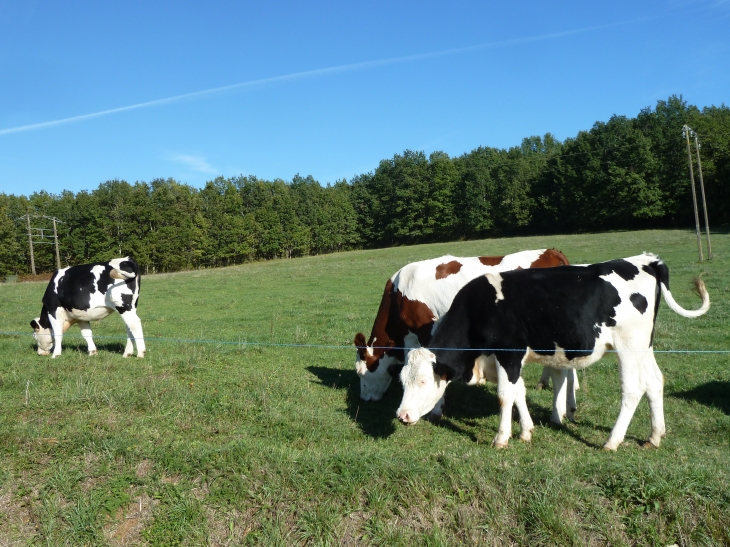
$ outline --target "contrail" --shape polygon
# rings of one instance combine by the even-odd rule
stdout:
[[[658,18],[654,17],[558,32],[481,44],[426,53],[349,64],[298,72],[290,74],[260,79],[208,89],[96,112],[45,122],[4,129],[0,129],[0,135],[4,135],[42,129],[75,122],[87,120],[121,112],[164,105],[185,100],[200,98],[229,91],[236,91],[259,86],[334,74],[343,72],[360,70],[416,61],[486,49],[503,47],[555,39],[577,34],[635,23]]]

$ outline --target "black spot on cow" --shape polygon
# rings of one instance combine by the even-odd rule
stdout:
[[[642,314],[644,314],[648,307],[648,303],[645,297],[639,293],[633,293],[630,297],[630,299],[635,308]]]
[[[640,272],[639,268],[635,265],[628,262],[624,260],[616,260],[611,262],[614,266],[614,272],[627,281],[634,279]]]
[[[54,293],[53,288],[50,283],[43,301],[47,306],[48,309],[55,309],[59,306],[53,304],[64,302],[64,308],[68,310],[75,309],[84,310],[89,308],[91,295],[96,292],[95,277],[89,266],[75,266],[67,269],[58,281],[58,287],[57,294]],[[47,296],[51,302],[46,301]]]
[[[98,288],[101,293],[105,295],[108,290],[108,288],[116,282],[111,276],[113,269],[110,265],[106,265],[106,266],[99,276],[98,284]]]
[[[116,307],[116,310],[121,314],[122,314],[133,309],[132,304],[133,294],[122,294],[121,297],[123,304],[124,305]]]

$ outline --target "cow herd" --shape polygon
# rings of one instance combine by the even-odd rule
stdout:
[[[543,367],[541,385],[553,380],[552,421],[574,420],[578,383],[575,370],[585,368],[611,350],[617,353],[622,396],[619,416],[603,448],[615,451],[624,437],[640,399],[646,394],[650,409],[651,432],[646,445],[658,447],[665,432],[663,405],[663,378],[653,354],[654,329],[661,295],[673,311],[687,318],[703,316],[711,305],[704,283],[697,278],[696,287],[703,301],[700,308],[690,312],[677,304],[670,293],[668,268],[661,259],[650,253],[596,264],[571,265],[563,253],[550,248],[499,256],[461,257],[448,256],[407,264],[387,281],[369,339],[359,332],[354,339],[357,352],[355,367],[360,380],[360,397],[367,401],[379,401],[395,377],[403,384],[403,397],[396,414],[401,423],[414,424],[424,415],[437,420],[443,414],[445,389],[452,380],[476,385],[488,381],[496,383],[500,407],[500,423],[492,444],[504,448],[511,436],[512,408],[518,408],[521,440],[530,441],[534,427],[526,403],[526,388],[520,372],[526,363],[540,363]],[[90,354],[96,353],[89,322],[105,318],[116,310],[125,322],[128,338],[123,356],[131,356],[136,345],[137,357],[144,357],[145,347],[141,323],[136,311],[140,288],[139,268],[134,260],[126,257],[104,262],[56,270],[43,296],[41,316],[31,321],[39,355],[60,356],[63,332],[78,322]]]

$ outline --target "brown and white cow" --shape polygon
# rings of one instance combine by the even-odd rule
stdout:
[[[361,399],[379,401],[393,380],[399,373],[409,349],[425,346],[438,327],[440,318],[447,312],[457,292],[472,279],[482,275],[518,269],[543,268],[568,265],[569,261],[561,252],[554,249],[540,249],[515,253],[504,256],[456,257],[450,255],[408,264],[395,273],[387,282],[368,342],[361,332],[356,335],[354,342],[357,347],[356,370],[360,377]],[[566,414],[572,422],[576,408],[575,396],[576,380],[575,373],[546,368],[555,385],[552,421],[560,423]],[[482,383],[486,380],[496,381],[494,360],[486,360],[475,365],[474,383]],[[442,412],[443,399],[432,410],[432,417],[439,417]],[[567,386],[567,404],[563,390],[563,386]]]

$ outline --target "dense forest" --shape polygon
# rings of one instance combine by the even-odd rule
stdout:
[[[373,171],[323,187],[311,177],[269,181],[250,176],[214,179],[201,190],[172,179],[130,183],[116,179],[100,184],[96,190],[52,195],[42,191],[29,196],[0,194],[0,275],[30,273],[27,226],[20,216],[34,214],[33,227],[52,228],[45,216],[59,219],[60,254],[62,266],[103,260],[131,253],[147,273],[238,264],[247,261],[335,252],[348,249],[379,247],[506,235],[694,226],[686,144],[681,127],[688,123],[699,135],[710,222],[715,226],[730,224],[730,109],[724,105],[699,109],[674,96],[642,111],[634,118],[615,116],[561,142],[549,134],[525,138],[520,145],[507,149],[481,147],[453,159],[443,152],[425,153],[409,150],[382,161]],[[54,246],[37,244],[34,249],[37,272],[51,272],[55,267]],[[45,239],[36,238],[37,243],[50,243],[52,230],[44,230]]]

